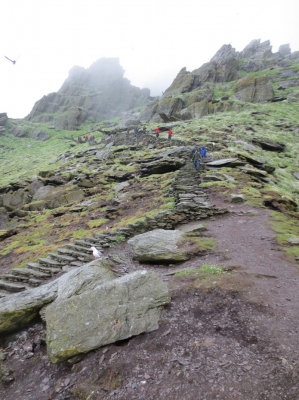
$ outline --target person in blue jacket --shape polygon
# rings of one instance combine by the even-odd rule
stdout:
[[[200,150],[200,155],[202,158],[206,158],[207,152],[206,148],[203,146],[202,146]]]

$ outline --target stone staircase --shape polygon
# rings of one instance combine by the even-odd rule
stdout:
[[[169,196],[173,196],[175,200],[175,205],[174,209],[161,212],[152,217],[147,217],[143,220],[115,230],[102,233],[96,233],[91,237],[83,239],[78,239],[62,248],[58,248],[56,253],[50,253],[46,258],[39,258],[37,262],[31,262],[27,264],[25,268],[15,268],[0,277],[0,297],[4,297],[9,294],[23,291],[27,289],[41,285],[50,279],[56,276],[83,265],[94,259],[90,247],[94,246],[101,251],[107,248],[113,247],[119,243],[119,237],[122,236],[128,238],[140,233],[159,228],[164,229],[174,229],[179,223],[197,220],[207,218],[216,214],[225,214],[227,210],[215,208],[208,203],[208,197],[200,187],[200,174],[204,167],[204,163],[201,164],[201,168],[198,172],[190,160],[190,155],[185,153],[186,164],[180,170],[169,192]],[[208,158],[205,162],[209,162]]]
[[[73,244],[68,244],[63,248],[58,248],[56,253],[51,253],[45,258],[39,258],[37,262],[31,262],[27,264],[25,268],[14,268],[7,273],[1,276],[0,283],[0,297],[3,297],[10,293],[20,292],[32,287],[38,286],[44,283],[54,276],[68,271],[81,266],[93,260],[94,258],[90,249],[91,245],[102,251],[106,247],[114,246],[117,242],[117,237],[119,233],[110,233],[98,234],[94,234],[94,236],[83,240],[75,240]]]

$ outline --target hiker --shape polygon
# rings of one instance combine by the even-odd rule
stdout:
[[[90,135],[89,139],[89,143],[92,144],[94,143],[94,139],[95,139],[93,135]]]
[[[200,153],[198,149],[196,149],[193,155],[192,160],[194,164],[196,170],[199,170],[200,166],[200,160],[201,158]]]
[[[191,158],[193,158],[193,156],[197,149],[199,152],[199,148],[198,145],[195,145],[192,150],[191,154]]]
[[[156,138],[159,138],[160,130],[158,126],[155,130],[156,136]]]
[[[144,124],[143,129],[143,134],[146,134],[146,128]]]
[[[173,133],[171,129],[171,127],[168,131],[168,140],[171,140]]]
[[[82,139],[79,135],[78,139],[78,143],[82,143]]]
[[[130,132],[130,128],[128,126],[126,133],[128,136]]]
[[[202,158],[206,158],[207,151],[205,147],[206,146],[202,146],[200,150],[200,154]]]
[[[89,141],[88,140],[88,135],[86,133],[85,138],[85,142]]]
[[[139,135],[139,130],[136,126],[134,129],[134,132],[136,136]]]

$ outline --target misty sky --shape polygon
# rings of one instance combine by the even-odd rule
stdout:
[[[68,72],[75,64],[87,68],[100,57],[118,57],[127,77],[134,86],[149,87],[152,95],[160,95],[171,83],[181,68],[186,67],[190,71],[209,61],[223,44],[231,44],[237,51],[241,51],[252,39],[270,40],[273,47],[271,51],[276,52],[281,44],[289,43],[292,51],[299,51],[299,0],[116,0],[1,0],[0,50],[0,112],[7,112],[10,118],[22,118],[29,114],[35,102],[45,95],[58,90],[68,76]],[[15,65],[6,60],[5,56],[17,61]]]

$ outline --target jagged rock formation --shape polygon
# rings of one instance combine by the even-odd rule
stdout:
[[[0,134],[5,131],[6,127],[5,129],[7,118],[8,120],[7,114],[8,113],[0,113]]]
[[[57,93],[51,93],[36,102],[27,119],[31,121],[49,123],[57,128],[69,130],[73,130],[87,119],[91,121],[99,121],[105,118],[110,118],[119,115],[121,112],[129,110],[145,104],[150,95],[149,89],[141,89],[130,84],[130,81],[124,78],[124,70],[119,64],[119,59],[115,58],[101,58],[94,63],[87,69],[75,65],[69,72],[69,76]]]
[[[239,53],[230,45],[223,45],[211,60],[192,72],[188,72],[183,67],[171,85],[165,92],[161,99],[157,99],[150,103],[141,115],[141,120],[146,121],[165,122],[183,119],[199,118],[206,115],[221,111],[227,111],[236,107],[233,100],[255,103],[270,101],[276,101],[271,80],[267,75],[258,77],[247,77],[241,79],[243,75],[272,68],[285,68],[291,65],[292,60],[299,58],[299,52],[292,53],[288,44],[282,45],[277,53],[273,53],[269,40],[262,43],[258,40],[253,40]],[[233,96],[230,100],[230,95],[224,96],[220,99],[215,98],[214,89],[220,87],[227,89],[231,81],[236,83],[232,90]],[[298,86],[298,75],[296,71],[289,71],[294,74],[294,82],[287,81],[281,84],[282,89],[291,85]]]

